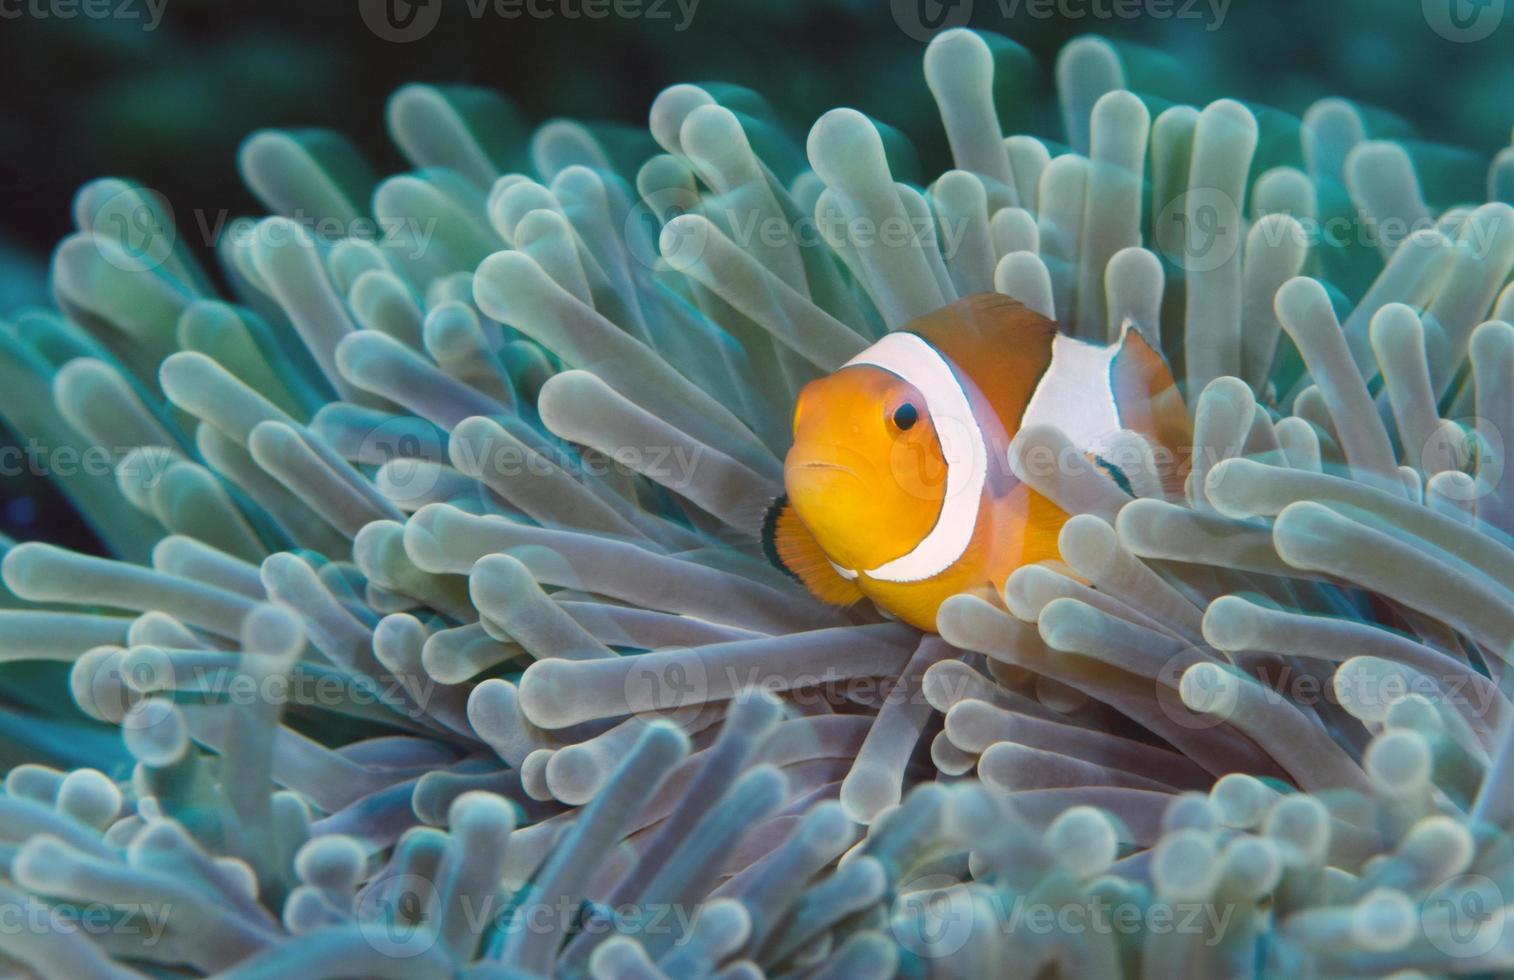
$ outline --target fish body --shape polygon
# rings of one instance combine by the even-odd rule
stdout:
[[[770,510],[763,538],[770,556],[824,601],[845,606],[866,598],[904,622],[934,632],[938,607],[953,594],[975,593],[1000,603],[1006,578],[1021,565],[1060,558],[1056,540],[1069,515],[1017,478],[1009,466],[1009,445],[1022,426],[1056,424],[1079,450],[1098,462],[1123,431],[1130,430],[1175,453],[1188,442],[1188,417],[1165,361],[1130,324],[1112,345],[1094,345],[1059,334],[1055,323],[1002,294],[979,294],[954,303],[887,335],[832,374],[806,385],[795,404],[794,441],[784,464],[785,494]]]

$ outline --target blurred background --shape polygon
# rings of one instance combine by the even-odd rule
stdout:
[[[176,209],[254,210],[236,174],[235,149],[249,131],[273,125],[338,128],[369,153],[381,172],[403,165],[383,134],[383,99],[405,81],[455,82],[495,87],[510,96],[530,123],[560,115],[642,126],[654,94],[675,81],[726,81],[757,89],[799,136],[824,109],[848,104],[902,129],[926,151],[925,169],[936,168],[943,142],[922,77],[917,22],[935,13],[1003,34],[1026,48],[1046,70],[1068,38],[1095,32],[1132,51],[1142,94],[1194,102],[1225,94],[1297,114],[1324,92],[1391,109],[1424,138],[1487,153],[1509,142],[1514,66],[1514,16],[1477,44],[1458,43],[1435,32],[1437,4],[1469,16],[1500,0],[962,0],[948,8],[930,0],[634,0],[642,18],[571,19],[565,12],[585,9],[585,0],[531,0],[555,16],[506,18],[487,0],[423,0],[299,0],[0,0],[0,85],[13,96],[0,103],[0,184],[8,194],[0,231],[11,246],[43,256],[67,229],[69,199],[80,182],[104,174],[130,176],[168,195]],[[436,21],[422,39],[396,44],[369,27],[372,11],[387,8]],[[61,16],[71,6],[108,12],[112,16]],[[1040,90],[1022,93],[1027,102],[1045,100],[1049,77]],[[506,0],[505,9],[526,10],[525,0]]]
[[[263,127],[329,127],[348,135],[383,174],[405,166],[384,133],[384,99],[412,79],[489,86],[507,94],[530,126],[558,115],[606,122],[631,161],[652,151],[644,132],[646,111],[658,90],[678,81],[733,83],[760,91],[800,145],[811,122],[828,107],[851,105],[904,132],[918,149],[918,178],[949,166],[938,119],[921,73],[926,22],[973,26],[1005,35],[1026,49],[1023,73],[1005,83],[1000,105],[1009,126],[1055,136],[1059,131],[1049,74],[1057,52],[1070,37],[1096,32],[1121,47],[1134,88],[1153,102],[1203,102],[1223,94],[1280,110],[1281,129],[1322,94],[1341,94],[1365,107],[1372,135],[1419,136],[1413,152],[1443,162],[1440,206],[1481,196],[1486,157],[1510,140],[1514,59],[1500,56],[1514,39],[1514,11],[1505,19],[1502,0],[953,0],[528,0],[0,0],[0,85],[13,95],[0,104],[0,316],[46,300],[47,255],[70,229],[70,199],[80,183],[102,175],[130,177],[164,194],[182,222],[261,212],[237,176],[236,151],[246,134]],[[34,482],[0,488],[0,530],[16,538],[47,537],[89,551],[98,547],[56,494]],[[1270,160],[1265,128],[1261,163],[1295,162],[1297,139],[1281,139]],[[610,17],[575,16],[597,3]]]

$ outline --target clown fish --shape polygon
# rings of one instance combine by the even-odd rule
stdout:
[[[1173,461],[1190,442],[1188,414],[1161,356],[1128,321],[1116,342],[1094,345],[1059,333],[1056,323],[1001,293],[970,296],[891,332],[829,375],[808,383],[799,394],[793,418],[793,442],[784,462],[784,494],[769,508],[762,536],[767,556],[824,602],[845,607],[866,598],[891,616],[924,630],[935,631],[937,611],[946,598],[968,591],[1000,602],[1007,577],[1019,566],[1059,557],[1057,538],[1069,515],[1018,479],[1009,467],[1009,444],[1023,426],[1052,424],[1129,491],[1123,475],[1100,456],[1126,430],[1170,449]]]

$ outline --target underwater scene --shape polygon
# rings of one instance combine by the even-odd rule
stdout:
[[[324,0],[0,0],[0,187],[0,978],[611,980],[1514,977],[1514,3],[1509,0]]]

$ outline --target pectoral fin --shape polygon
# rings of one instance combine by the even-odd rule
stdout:
[[[862,599],[863,594],[856,584],[842,576],[798,517],[785,495],[775,500],[765,519],[762,538],[764,551],[771,562],[801,582],[814,595],[824,603],[847,607]]]

